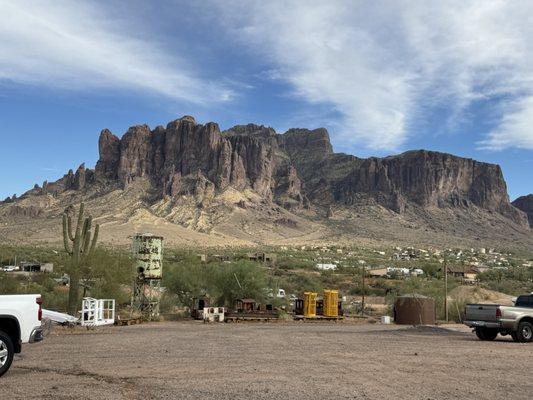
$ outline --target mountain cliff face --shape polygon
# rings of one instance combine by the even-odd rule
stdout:
[[[328,133],[325,129],[292,129],[280,135],[271,128],[251,124],[232,128],[221,133],[217,123],[197,124],[192,117],[186,116],[169,123],[166,127],[159,126],[152,130],[146,125],[131,127],[120,139],[106,129],[101,132],[99,140],[99,159],[94,170],[87,169],[82,164],[75,172],[71,170],[59,181],[34,188],[25,195],[44,193],[55,194],[71,190],[82,191],[94,186],[125,189],[136,179],[143,178],[150,182],[152,199],[168,198],[177,199],[183,196],[197,196],[200,208],[203,201],[230,188],[238,191],[251,190],[267,203],[277,204],[288,210],[326,209],[336,206],[378,205],[402,214],[408,207],[435,208],[468,208],[474,206],[493,213],[498,213],[520,225],[527,225],[527,215],[509,203],[505,181],[499,166],[436,152],[420,150],[389,157],[363,159],[333,152]],[[518,207],[527,212],[531,208]]]
[[[513,206],[521,210],[527,214],[529,221],[530,226],[533,228],[533,194],[528,194],[530,195],[523,196],[518,198],[514,201],[512,203]]]
[[[355,243],[426,244],[433,246],[505,246],[509,248],[532,249],[533,239],[526,212],[531,216],[532,196],[510,203],[500,167],[443,153],[419,150],[388,157],[364,159],[333,151],[326,129],[291,129],[281,135],[268,127],[251,124],[237,126],[222,132],[216,123],[198,124],[192,117],[186,116],[154,129],[142,125],[131,127],[120,139],[107,129],[101,132],[98,144],[99,159],[94,170],[81,165],[58,180],[37,185],[19,198],[14,196],[0,203],[0,236],[14,242],[58,242],[61,238],[58,228],[63,210],[70,205],[83,201],[102,227],[102,240],[110,244],[127,244],[132,233],[142,231],[156,232],[164,236],[169,243],[186,246],[326,243],[351,245]]]

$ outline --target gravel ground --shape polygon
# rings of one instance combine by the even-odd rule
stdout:
[[[533,392],[532,368],[533,344],[517,344],[504,337],[493,342],[481,342],[464,329],[419,328],[347,323],[277,323],[205,324],[194,322],[171,322],[124,327],[112,327],[91,331],[69,331],[57,329],[41,343],[26,346],[12,368],[0,381],[0,399],[222,399],[509,399],[530,399]]]

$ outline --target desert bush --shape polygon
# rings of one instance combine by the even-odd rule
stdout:
[[[117,304],[129,303],[130,294],[123,290],[123,285],[132,286],[134,277],[133,262],[131,258],[127,253],[97,248],[89,260],[86,268],[82,269],[82,278],[86,280],[88,285],[87,295],[96,298],[110,298],[115,299]]]
[[[263,303],[266,299],[268,285],[266,277],[266,270],[259,264],[242,260],[230,263],[202,263],[186,258],[179,262],[167,265],[163,284],[172,293],[176,294],[182,306],[190,306],[193,298],[208,295],[220,305],[232,306],[234,300],[238,298],[249,297]]]
[[[0,272],[0,295],[3,294],[7,295],[8,294],[14,294],[18,293],[19,289],[19,283],[17,279],[4,272]]]
[[[163,276],[163,284],[169,292],[174,293],[182,306],[190,306],[193,298],[203,296],[211,292],[214,287],[214,279],[215,269],[213,264],[205,264],[197,262],[191,262],[191,260],[185,260],[177,263],[167,263],[165,266],[165,272]]]
[[[216,270],[215,277],[215,284],[214,286],[217,299],[219,304],[223,304],[227,306],[231,306],[236,298],[253,298],[260,303],[266,300],[267,293],[266,289],[268,288],[266,276],[266,270],[256,263],[243,261],[239,261],[231,264],[223,264]]]

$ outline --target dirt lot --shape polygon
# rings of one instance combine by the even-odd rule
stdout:
[[[0,399],[327,399],[530,399],[533,388],[531,361],[533,354],[533,344],[518,344],[501,337],[495,342],[479,342],[472,333],[445,330],[438,328],[418,328],[374,325],[305,323],[237,324],[205,324],[193,322],[181,322],[105,328],[98,331],[54,332],[43,343],[25,346],[22,359],[17,360],[9,373],[0,379]]]

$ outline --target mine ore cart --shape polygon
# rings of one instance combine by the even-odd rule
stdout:
[[[270,304],[265,305],[256,303],[255,299],[247,298],[236,299],[233,310],[227,312],[225,318],[225,322],[250,321],[254,320],[257,321],[262,321],[277,320],[279,317],[279,311]]]
[[[209,307],[210,305],[210,298],[206,296],[204,296],[197,298],[193,298],[191,309],[190,313],[192,318],[198,320],[203,320],[203,316],[204,308]]]

